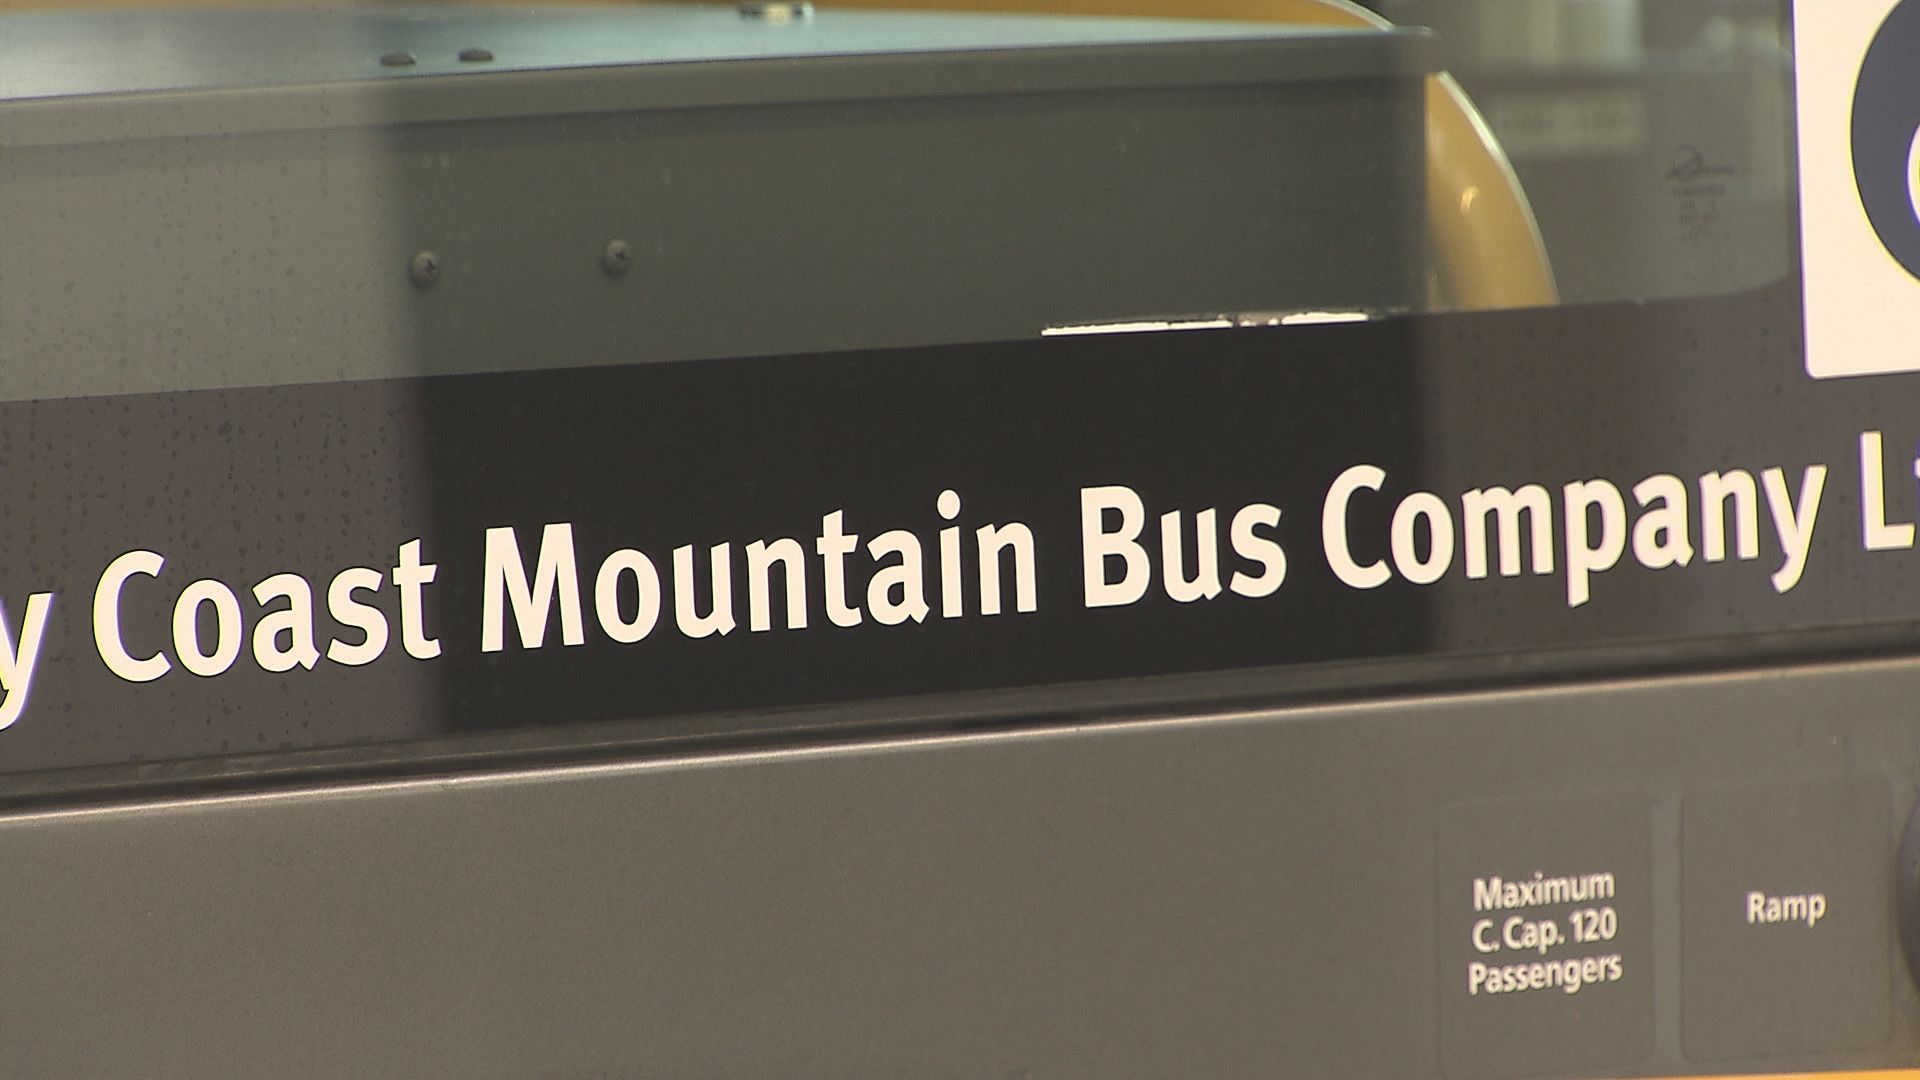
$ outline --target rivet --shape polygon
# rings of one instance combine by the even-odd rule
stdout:
[[[615,239],[608,242],[602,254],[600,262],[605,273],[612,277],[623,277],[631,268],[632,258],[630,247],[625,240]]]
[[[493,53],[488,49],[476,46],[463,49],[458,54],[458,59],[463,62],[486,62],[491,61],[495,58]]]
[[[432,286],[437,281],[440,271],[440,264],[436,255],[431,251],[421,251],[412,258],[409,265],[409,277],[416,287],[424,289]]]
[[[412,66],[417,62],[412,53],[404,51],[394,51],[383,54],[379,59],[381,65],[387,67],[395,67]]]

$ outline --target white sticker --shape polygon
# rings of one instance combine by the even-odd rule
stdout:
[[[1803,273],[1807,371],[1816,378],[1920,371],[1920,63],[1920,0],[1821,0],[1797,3],[1794,19],[1799,131]]]

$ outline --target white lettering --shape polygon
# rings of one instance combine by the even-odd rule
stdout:
[[[1348,534],[1348,503],[1358,490],[1380,491],[1387,473],[1373,465],[1359,465],[1348,469],[1337,478],[1330,489],[1323,507],[1322,524],[1323,547],[1330,567],[1343,583],[1355,589],[1370,590],[1386,584],[1392,576],[1383,559],[1362,567],[1352,558]]]
[[[976,531],[980,571],[980,610],[983,615],[994,616],[1002,613],[1001,552],[1011,550],[1013,556],[1016,602],[1016,609],[1023,614],[1036,611],[1037,592],[1035,540],[1030,529],[1022,523],[1011,523],[1004,526],[985,526]]]
[[[1508,578],[1521,576],[1521,521],[1523,514],[1530,528],[1531,567],[1535,575],[1550,575],[1554,570],[1551,497],[1544,487],[1529,484],[1514,492],[1501,487],[1467,491],[1462,498],[1466,576],[1478,581],[1489,576],[1487,532],[1489,516],[1496,516],[1500,575]]]
[[[1222,591],[1218,561],[1217,510],[1209,508],[1196,514],[1195,572],[1192,578],[1187,578],[1181,514],[1177,511],[1164,514],[1161,519],[1161,549],[1163,585],[1169,597],[1179,603],[1191,603],[1216,598]]]
[[[1144,597],[1151,581],[1151,563],[1146,551],[1136,541],[1145,525],[1145,507],[1138,494],[1124,485],[1082,489],[1081,506],[1083,573],[1086,607],[1090,609],[1131,605]],[[1108,584],[1106,572],[1107,559],[1119,558],[1125,567],[1120,581]],[[1104,531],[1107,511],[1117,511],[1120,516],[1119,529],[1113,532]]]
[[[539,648],[543,645],[553,601],[558,596],[563,640],[566,646],[584,645],[585,635],[579,593],[572,525],[567,523],[552,523],[544,528],[533,584],[529,584],[514,529],[506,526],[486,530],[483,576],[482,652],[499,652],[505,648],[505,605],[510,600],[523,649]]]
[[[254,628],[252,645],[255,662],[266,672],[283,673],[298,667],[311,670],[321,657],[314,636],[314,614],[311,585],[303,578],[293,573],[282,573],[265,578],[252,589],[255,600],[263,607],[278,599],[288,600],[288,607],[279,611],[265,611]],[[287,641],[283,647],[279,639],[284,635]]]
[[[152,551],[136,550],[120,555],[108,564],[97,583],[93,604],[94,634],[96,649],[109,670],[125,681],[143,683],[159,679],[171,669],[171,662],[159,651],[145,658],[136,658],[129,653],[123,641],[120,616],[121,594],[129,578],[137,575],[157,578],[164,568],[165,558]]]
[[[1398,505],[1391,526],[1391,549],[1395,565],[1403,577],[1416,585],[1430,585],[1439,581],[1451,567],[1454,556],[1455,532],[1450,510],[1440,498],[1428,492],[1419,492],[1409,496]],[[1422,520],[1428,543],[1425,559],[1420,556],[1418,541]]]
[[[1752,890],[1745,896],[1745,917],[1748,925],[1765,925],[1796,923],[1811,929],[1827,915],[1828,902],[1824,894],[1794,894],[1775,896]]]
[[[193,674],[203,677],[214,677],[227,671],[239,656],[243,638],[241,610],[237,596],[225,584],[213,579],[201,579],[190,584],[177,598],[173,619],[173,641],[181,666]],[[211,605],[215,616],[214,640],[212,649],[203,649],[199,624],[199,610],[204,605]]]
[[[1777,593],[1785,594],[1796,586],[1804,574],[1828,470],[1825,465],[1814,465],[1805,470],[1797,499],[1790,496],[1782,469],[1768,469],[1763,475],[1765,490],[1784,560],[1781,568],[1770,577]]]
[[[939,531],[940,573],[943,618],[960,618],[964,613],[964,602],[961,557],[961,530],[957,527],[946,527]],[[961,499],[957,492],[947,489],[936,498],[936,509],[944,521],[956,520],[961,510]]]
[[[438,639],[428,637],[425,631],[422,591],[424,586],[433,582],[437,574],[437,564],[421,562],[422,540],[414,539],[400,546],[398,562],[392,569],[392,580],[399,592],[403,645],[407,653],[415,659],[426,660],[439,656],[442,650]]]
[[[1732,501],[1738,556],[1742,560],[1757,559],[1759,551],[1758,540],[1757,491],[1753,475],[1743,470],[1733,470],[1727,473],[1704,473],[1699,480],[1702,527],[1702,557],[1709,563],[1724,562],[1727,557],[1726,532],[1726,505]]]
[[[40,592],[29,595],[17,642],[2,611],[0,611],[0,688],[5,690],[6,696],[0,703],[0,731],[10,727],[19,719],[28,703],[45,630],[53,599],[52,592]]]
[[[893,530],[877,536],[867,547],[869,557],[877,562],[896,557],[900,560],[892,566],[881,566],[868,581],[867,606],[876,621],[883,625],[899,625],[908,621],[923,622],[931,611],[925,598],[921,545],[913,534],[904,530]],[[996,607],[998,603],[997,581],[992,599]]]
[[[622,549],[614,552],[605,559],[596,574],[594,599],[596,616],[603,631],[609,639],[621,644],[633,644],[645,639],[657,626],[661,608],[661,587],[657,569],[650,558],[636,550]],[[635,582],[636,606],[633,619],[623,619],[620,607],[620,580],[623,575],[631,576]]]
[[[1633,548],[1636,560],[1646,568],[1653,570],[1689,566],[1695,553],[1690,541],[1689,510],[1689,489],[1677,476],[1661,474],[1648,477],[1633,488],[1633,493],[1643,512],[1633,529]]]
[[[1886,518],[1882,434],[1876,430],[1860,435],[1860,455],[1863,532],[1866,551],[1876,551],[1912,548],[1915,541],[1915,526],[1911,523],[1889,523]]]
[[[722,543],[710,548],[709,579],[711,587],[711,608],[706,616],[699,615],[697,608],[697,584],[694,565],[694,548],[689,545],[676,548],[673,553],[675,605],[676,621],[681,632],[691,639],[702,639],[717,634],[723,636],[730,634],[737,626],[733,613],[730,544]]]
[[[771,568],[776,563],[781,564],[785,589],[786,628],[803,630],[808,624],[805,549],[797,540],[778,539],[769,544],[757,540],[745,548],[748,579],[750,632],[765,632],[771,629]]]
[[[368,568],[348,568],[335,576],[328,588],[328,609],[333,619],[344,626],[360,630],[364,636],[360,644],[350,644],[337,639],[330,642],[327,652],[328,660],[343,666],[356,667],[371,663],[382,655],[390,640],[389,624],[384,613],[377,607],[357,601],[353,594],[357,592],[374,592],[381,588],[384,578],[378,571]]]
[[[1567,555],[1567,604],[1572,608],[1583,606],[1591,599],[1589,575],[1608,571],[1617,565],[1625,550],[1626,536],[1626,514],[1622,495],[1613,484],[1603,479],[1570,483],[1564,487]],[[1590,513],[1598,509],[1600,520],[1600,534],[1596,541],[1590,542]]]
[[[855,551],[859,544],[859,536],[846,534],[843,530],[843,511],[835,511],[822,517],[822,530],[816,541],[816,553],[822,558],[826,608],[830,620],[836,627],[849,628],[861,624],[863,616],[860,609],[848,604],[845,574],[845,556]]]
[[[1284,550],[1277,542],[1262,537],[1255,531],[1257,527],[1276,528],[1282,519],[1282,510],[1269,504],[1255,503],[1242,508],[1234,517],[1230,525],[1231,544],[1236,555],[1263,568],[1262,573],[1256,577],[1237,571],[1232,576],[1229,587],[1236,595],[1256,599],[1274,595],[1286,580],[1288,563]]]

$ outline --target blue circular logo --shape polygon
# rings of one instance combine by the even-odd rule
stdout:
[[[1853,167],[1860,198],[1873,228],[1886,249],[1909,273],[1920,279],[1920,0],[1901,0],[1887,17],[1865,55],[1855,93],[1851,129]]]

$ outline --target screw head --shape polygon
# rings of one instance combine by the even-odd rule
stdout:
[[[440,272],[440,263],[437,256],[432,251],[422,251],[414,255],[409,265],[409,278],[415,286],[423,289],[432,286],[438,279]]]
[[[620,239],[613,239],[607,244],[602,254],[600,262],[605,273],[612,277],[621,277],[630,270],[632,263],[632,253],[627,242]]]
[[[493,52],[483,47],[474,46],[463,49],[457,54],[458,61],[472,63],[493,61],[494,57]]]

